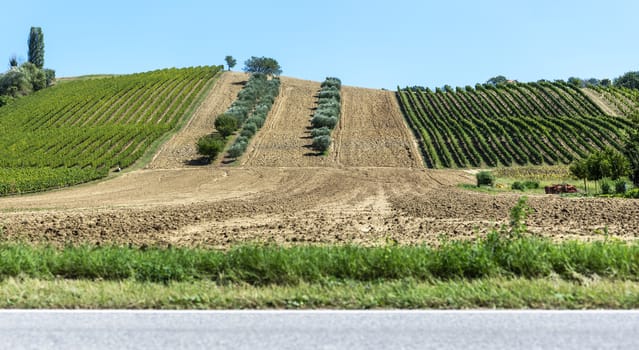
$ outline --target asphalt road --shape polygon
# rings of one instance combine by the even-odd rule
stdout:
[[[639,349],[639,311],[611,312],[605,311],[566,312],[558,311],[218,311],[187,311],[183,312],[145,311],[0,311],[0,348],[5,349],[526,349]]]

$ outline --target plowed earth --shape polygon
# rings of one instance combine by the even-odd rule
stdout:
[[[162,148],[148,169],[126,173],[109,180],[46,193],[0,199],[0,226],[4,239],[49,243],[59,245],[74,243],[227,247],[238,242],[317,243],[354,243],[372,245],[394,240],[403,243],[437,242],[441,236],[470,238],[507,223],[509,210],[517,201],[518,195],[491,195],[466,191],[455,187],[459,183],[473,183],[474,176],[463,171],[423,169],[410,132],[405,126],[392,92],[344,87],[341,125],[335,130],[333,147],[328,156],[307,155],[310,139],[304,138],[320,84],[293,79],[283,79],[281,92],[265,125],[253,141],[253,148],[234,166],[193,166],[188,164],[195,156],[192,144],[196,138],[212,131],[212,118],[227,109],[246,77],[236,73],[225,73],[188,125]],[[617,199],[571,199],[541,195],[531,196],[529,203],[534,210],[527,223],[533,232],[558,238],[602,239],[604,230],[623,239],[635,239],[639,229],[639,201]]]

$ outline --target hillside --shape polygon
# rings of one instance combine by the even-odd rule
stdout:
[[[167,69],[131,75],[69,81],[17,100],[10,104],[0,108],[0,194],[29,192],[81,183],[106,176],[111,169],[118,167],[125,168],[137,160],[159,138],[174,129],[185,120],[194,103],[202,93],[210,88],[221,67],[199,67],[182,69]]]
[[[310,147],[312,140],[310,133],[310,119],[317,104],[317,94],[320,88],[320,83],[283,77],[280,95],[267,119],[264,128],[253,142],[252,147],[241,163],[246,166],[309,167],[327,166],[332,167],[420,167],[419,155],[409,131],[404,123],[393,94],[386,91],[349,87],[342,87],[342,117],[337,125],[332,146],[328,156],[319,156]]]
[[[165,143],[147,168],[125,173],[105,181],[27,196],[0,197],[0,209],[3,213],[0,229],[6,239],[60,245],[71,243],[216,247],[226,247],[247,241],[290,244],[345,243],[376,245],[390,240],[408,244],[437,243],[443,235],[451,238],[474,237],[507,222],[510,209],[516,202],[520,194],[497,195],[465,191],[456,185],[474,183],[474,176],[462,169],[425,169],[410,129],[404,120],[394,92],[343,86],[341,123],[334,131],[334,143],[327,156],[309,155],[307,133],[319,83],[283,77],[280,92],[262,128],[253,138],[248,151],[233,164],[191,165],[194,154],[192,142],[201,135],[213,132],[212,120],[219,111],[225,111],[244,84],[246,75],[224,71],[198,105],[187,125]],[[600,239],[604,230],[611,236],[634,241],[639,228],[639,209],[634,201],[604,198],[563,198],[556,196],[531,195],[529,203],[533,211],[527,223],[532,232],[557,238]],[[597,123],[592,118],[579,117],[580,112],[570,117],[558,117],[550,112],[561,107],[554,104],[543,105],[539,99],[538,110],[549,112],[545,121],[564,120],[565,125],[579,118]],[[450,99],[456,93],[432,92],[439,99]],[[402,92],[399,96],[419,95],[426,92]],[[119,108],[114,96],[109,104],[113,110]],[[606,115],[593,118],[612,123]],[[613,109],[604,98],[599,102]],[[609,118],[625,124],[621,117]],[[488,91],[474,94],[488,97]],[[507,120],[497,114],[496,120]]]
[[[502,166],[533,164],[568,164],[577,157],[583,157],[596,150],[609,146],[619,149],[621,145],[621,135],[631,126],[626,118],[605,114],[612,109],[607,104],[616,105],[620,99],[619,89],[611,88],[597,90],[603,97],[596,104],[591,98],[591,93],[564,83],[512,83],[495,86],[489,85],[432,91],[428,89],[414,88],[399,89],[398,94],[402,109],[418,140],[427,166],[432,168]],[[614,110],[624,113],[631,108],[624,104]],[[631,104],[629,96],[626,103]]]

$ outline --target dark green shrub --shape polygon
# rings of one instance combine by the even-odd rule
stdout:
[[[326,89],[322,89],[319,93],[319,98],[331,98],[335,99],[339,101],[340,99],[340,92],[338,89],[334,88],[328,88]]]
[[[639,188],[633,188],[625,193],[624,197],[627,198],[639,198]]]
[[[256,131],[257,133],[258,128],[254,123],[248,122],[244,125],[240,135],[245,137],[250,138],[255,135]]]
[[[224,140],[218,137],[209,135],[210,136],[205,136],[200,138],[197,143],[197,148],[198,154],[208,157],[209,161],[214,160],[217,156],[224,148],[225,144]]]
[[[324,82],[321,83],[321,87],[323,88],[327,87],[331,87],[339,89],[341,88],[341,81],[339,78],[333,77],[327,77]]]
[[[615,193],[618,194],[622,194],[626,193],[627,189],[627,185],[625,181],[623,180],[617,180],[615,183]]]
[[[255,132],[250,129],[243,129],[240,133],[240,135],[244,137],[249,139],[253,137],[255,134]]]
[[[265,119],[255,114],[248,119],[247,118],[247,123],[255,124],[258,129],[262,127],[264,125]]]
[[[312,147],[316,150],[320,152],[325,152],[330,147],[331,141],[331,137],[328,135],[321,135],[323,136],[318,136],[313,138]]]
[[[522,183],[525,188],[528,189],[537,189],[541,186],[540,185],[539,181],[533,180],[527,180]]]
[[[226,114],[222,114],[216,118],[214,124],[216,129],[220,134],[221,136],[225,138],[232,134],[237,129],[238,125],[238,120],[232,116]]]
[[[229,149],[228,153],[229,157],[234,158],[236,158],[242,155],[245,151],[247,147],[247,143],[243,142],[235,142]]]
[[[320,136],[329,135],[331,134],[331,130],[329,128],[325,127],[320,127],[322,128],[316,128],[311,130],[311,136],[314,138]]]
[[[489,171],[481,171],[476,174],[477,186],[478,187],[482,185],[490,186],[494,186],[495,180],[495,178],[493,174]]]
[[[321,115],[316,115],[312,118],[311,123],[313,127],[313,128],[317,128],[326,127],[330,129],[334,129],[334,128],[337,124],[337,118],[333,117],[329,117],[319,114]]]
[[[513,190],[517,190],[524,191],[526,189],[526,185],[525,187],[524,183],[517,181],[516,181],[511,185],[511,189]]]
[[[601,193],[604,194],[611,194],[611,185],[609,182],[605,181],[601,183]]]

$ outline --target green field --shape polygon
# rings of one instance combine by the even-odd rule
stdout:
[[[0,194],[24,193],[77,184],[106,176],[111,169],[118,167],[125,168],[141,157],[155,140],[174,129],[187,118],[193,104],[202,93],[211,87],[217,73],[222,70],[220,66],[165,69],[144,73],[95,79],[82,79],[69,81],[14,101],[0,109]]]
[[[608,115],[580,89],[568,84],[543,82],[539,83],[513,83],[460,88],[453,89],[448,87],[434,91],[427,88],[413,87],[398,90],[398,99],[407,120],[419,142],[426,165],[430,168],[450,168],[510,166],[514,165],[567,164],[578,157],[584,157],[596,150],[609,146],[617,149],[621,148],[623,133],[632,126],[625,117]],[[633,110],[632,97],[620,99],[631,92],[624,89],[602,88],[613,101],[622,101],[625,112]]]

